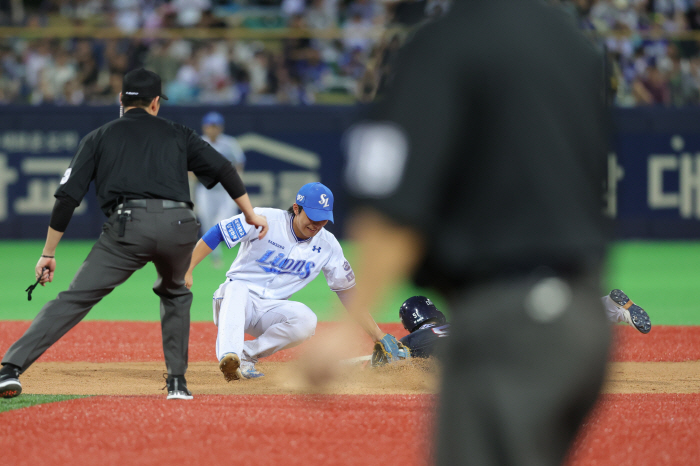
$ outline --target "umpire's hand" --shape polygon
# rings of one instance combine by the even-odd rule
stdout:
[[[259,231],[258,238],[262,240],[267,233],[269,229],[268,223],[267,222],[266,217],[255,214],[251,215],[245,215],[245,219],[247,224],[263,228]]]
[[[53,282],[54,273],[56,266],[56,262],[55,258],[50,258],[42,256],[38,261],[35,270],[35,278],[38,279],[41,277],[40,283],[43,287],[46,282]],[[49,270],[43,270],[44,268]]]

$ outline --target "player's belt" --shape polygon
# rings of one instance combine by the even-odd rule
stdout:
[[[112,213],[113,212],[120,209],[131,208],[147,208],[148,202],[152,203],[157,202],[162,203],[162,209],[171,209],[182,208],[191,209],[191,205],[186,202],[168,200],[150,199],[133,199],[117,205],[112,209]]]

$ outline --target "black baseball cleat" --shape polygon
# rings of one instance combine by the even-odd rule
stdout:
[[[650,332],[651,328],[651,323],[648,314],[639,306],[635,304],[629,298],[622,290],[614,289],[609,293],[610,299],[623,309],[626,322],[633,326],[642,333],[646,334]]]
[[[0,398],[12,398],[21,394],[22,388],[19,378],[20,370],[15,366],[5,365],[0,372]]]
[[[166,378],[166,387],[168,390],[167,400],[176,399],[189,400],[193,399],[192,393],[187,389],[185,377],[181,375],[173,376],[169,376],[166,374],[164,374],[164,378]]]

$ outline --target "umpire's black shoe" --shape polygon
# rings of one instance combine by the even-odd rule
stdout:
[[[17,366],[6,364],[0,371],[0,397],[5,398],[12,398],[21,394],[22,388],[19,378],[20,370]]]
[[[650,332],[651,328],[651,324],[650,319],[646,311],[629,299],[629,297],[621,290],[615,289],[610,292],[610,298],[619,306],[623,309],[626,322],[633,326],[642,333],[646,334]]]
[[[189,400],[193,399],[192,393],[187,389],[185,377],[182,375],[177,375],[167,376],[165,373],[164,376],[166,379],[166,386],[168,390],[168,394],[167,399],[176,399]]]

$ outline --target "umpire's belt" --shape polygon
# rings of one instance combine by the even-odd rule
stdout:
[[[117,205],[112,209],[112,213],[118,210],[128,208],[149,208],[149,210],[153,209],[154,207],[159,210],[164,209],[171,209],[182,208],[191,209],[191,205],[189,203],[185,202],[169,200],[155,199],[133,199]]]

